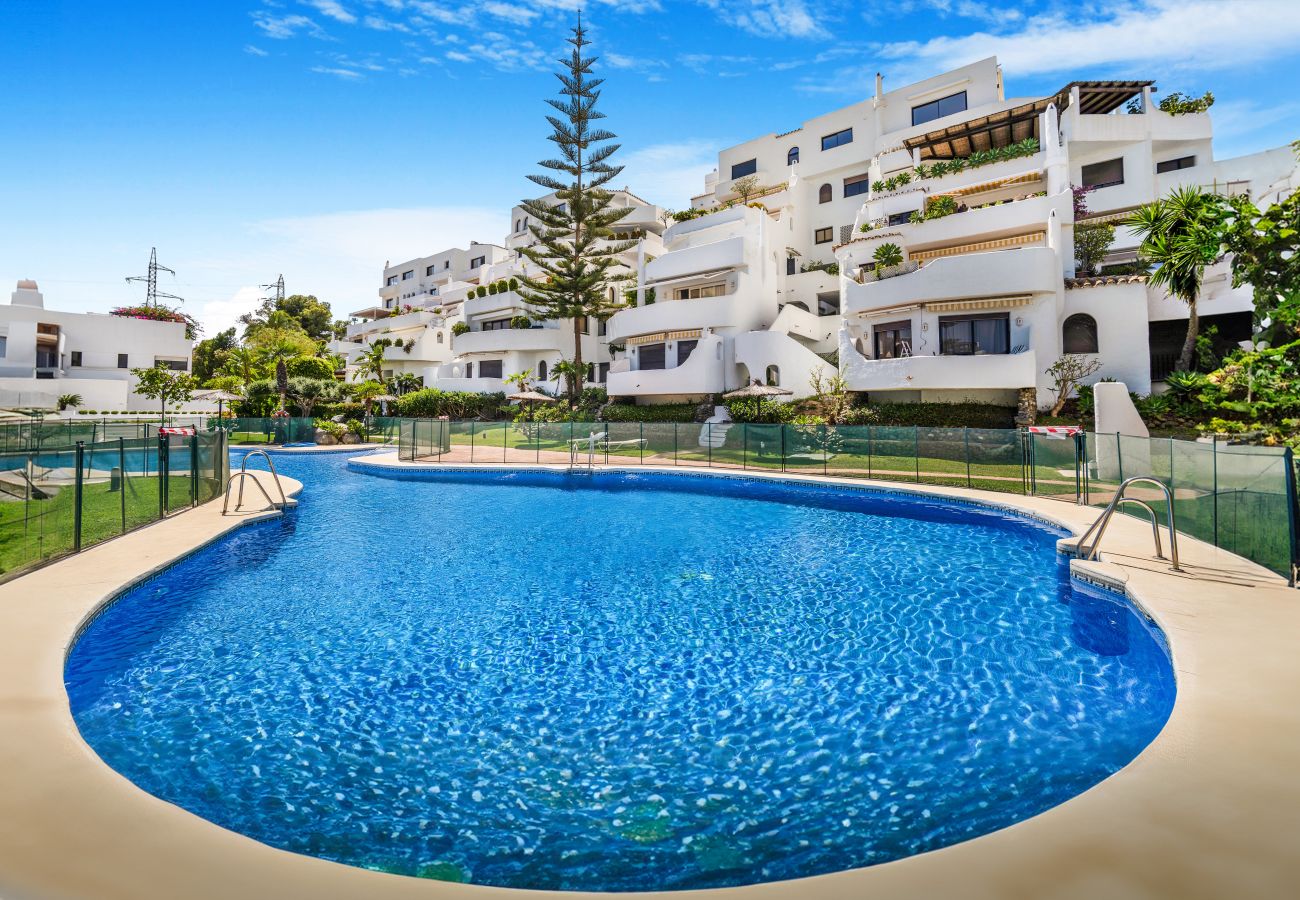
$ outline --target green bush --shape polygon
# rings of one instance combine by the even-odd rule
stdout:
[[[345,425],[346,431],[357,435],[364,440],[368,437],[368,433],[362,421],[355,419],[347,421]]]
[[[1013,428],[1016,408],[971,402],[959,403],[891,403],[871,404],[851,410],[850,423],[889,426],[948,427],[961,427],[995,429]]]
[[[994,163],[1036,154],[1039,150],[1039,141],[1035,138],[1028,138],[1011,145],[973,153],[967,157],[944,160],[916,166],[913,171],[918,179],[942,176]]]
[[[527,329],[532,327],[532,322],[526,315],[518,315],[511,318],[510,323],[510,329]]]
[[[290,378],[298,377],[322,380],[333,380],[335,376],[335,371],[333,366],[329,361],[319,357],[300,357],[289,361],[286,365],[287,371]]]
[[[497,287],[496,283],[492,283],[488,285],[487,290],[488,295],[497,295]]]
[[[316,418],[314,422],[316,428],[329,434],[337,440],[342,440],[347,430],[342,424],[325,419]]]
[[[603,415],[604,420],[611,422],[694,422],[697,405],[689,403],[677,404],[640,405],[616,403],[607,406]]]
[[[453,336],[459,336],[468,333],[470,329],[469,325],[465,322],[461,321],[454,324],[451,329]]]
[[[777,402],[755,398],[727,400],[726,406],[732,419],[737,423],[778,424],[792,422],[796,416],[796,410],[794,404]]]
[[[512,277],[507,282],[508,286],[508,290],[513,291],[517,291],[519,287],[519,283],[517,279]]]
[[[400,396],[396,404],[397,416],[414,418],[434,418],[446,415],[453,420],[476,418],[496,419],[500,417],[500,408],[506,399],[503,391],[485,394],[459,391],[444,391],[433,388],[426,388]]]

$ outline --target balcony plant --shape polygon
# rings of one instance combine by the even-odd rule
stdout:
[[[81,394],[71,393],[59,395],[56,406],[59,411],[64,411],[71,407],[78,407],[84,402]]]
[[[973,153],[969,156],[947,160],[941,160],[928,164],[917,165],[914,169],[915,176],[919,179],[935,178],[1005,161],[1034,155],[1039,152],[1040,146],[1037,138],[1029,138],[1006,146]]]
[[[111,310],[109,314],[113,316],[165,322],[171,322],[185,325],[187,339],[193,340],[201,329],[196,319],[189,315],[165,306],[142,304],[118,307]]]
[[[454,323],[451,329],[453,336],[460,336],[469,332],[471,327],[464,321]]]
[[[1213,93],[1208,91],[1201,98],[1194,97],[1177,92],[1173,92],[1160,100],[1158,104],[1159,109],[1169,115],[1180,115],[1206,113],[1215,101]]]
[[[498,291],[497,290],[497,285],[495,282],[487,285],[487,295],[496,295]]]
[[[528,329],[532,327],[532,323],[528,316],[522,315],[518,315],[511,318],[510,323],[510,329]]]
[[[951,215],[958,211],[958,205],[956,199],[950,195],[938,195],[927,198],[924,210],[913,213],[910,222],[914,224]]]
[[[901,265],[903,261],[903,252],[897,244],[891,243],[885,243],[878,246],[873,253],[873,258],[877,271]]]
[[[816,261],[805,263],[801,268],[802,273],[817,271],[825,272],[831,275],[838,275],[840,271],[838,262],[834,261],[828,262],[821,262]]]

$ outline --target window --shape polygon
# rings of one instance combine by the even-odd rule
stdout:
[[[756,158],[747,161],[735,164],[731,168],[731,179],[733,180],[750,175],[755,174],[757,170]]]
[[[129,368],[128,359],[128,354],[122,353],[117,354],[117,368],[121,369],[125,369]]]
[[[444,336],[442,331],[438,331],[436,334],[436,342],[440,344],[444,343]]]
[[[414,278],[415,272],[414,270],[408,270],[403,272],[401,276],[402,281],[412,280]]]
[[[470,268],[473,269],[481,267],[485,264],[486,258],[484,255],[471,259],[470,264]]]
[[[386,286],[392,286],[398,284],[398,276],[394,275],[390,276],[386,279]]]
[[[1122,184],[1124,183],[1124,170],[1122,157],[1102,162],[1083,166],[1081,176],[1082,186],[1088,188],[1099,188]]]
[[[798,163],[800,158],[800,153],[798,145],[790,148],[787,154],[787,165],[794,165]]]
[[[519,233],[522,229],[522,220],[516,219],[514,225],[514,231]]]
[[[817,244],[827,243],[833,241],[834,237],[834,231],[833,227],[817,228],[814,233],[814,239]]]
[[[912,210],[903,212],[891,214],[888,218],[888,225],[893,226],[905,224],[909,223],[913,214]]]
[[[480,378],[494,378],[498,379],[503,377],[503,360],[484,360],[479,363]]]
[[[656,344],[646,344],[638,347],[638,370],[661,370],[665,368],[665,344],[660,343]]]
[[[430,265],[426,267],[425,273],[426,277],[434,275],[435,266]]]
[[[862,175],[844,179],[843,193],[845,198],[868,193],[870,183],[868,175]]]
[[[595,379],[595,363],[588,363],[586,367],[585,382],[593,382]]]
[[[7,336],[0,335],[0,357],[4,357],[6,355],[7,347]]]
[[[1006,354],[1010,352],[1009,329],[1009,318],[1007,313],[993,313],[993,314],[941,317],[939,321],[940,337],[940,352],[944,355],[975,355]]]
[[[1091,315],[1079,313],[1069,316],[1063,323],[1062,329],[1063,353],[1098,353],[1098,337],[1096,321]]]
[[[676,365],[681,366],[689,357],[698,344],[698,340],[678,340],[676,343]]]
[[[448,260],[444,262],[444,270],[446,270],[450,268],[450,261]]]
[[[603,337],[607,335],[607,319],[603,318],[598,318],[597,323],[597,336]]]
[[[160,367],[175,371],[188,371],[188,360],[180,360],[155,358],[155,367]]]
[[[823,151],[831,150],[837,147],[851,143],[853,140],[853,133],[852,128],[850,128],[822,137],[821,142],[821,146]]]
[[[967,110],[967,93],[963,91],[912,108],[912,124],[917,125]]]
[[[71,360],[70,365],[74,367],[82,367],[82,351],[71,351]]]
[[[770,365],[766,367],[765,376],[765,383],[769,386],[779,386],[780,382],[780,376],[779,367],[775,365]]]
[[[1196,163],[1196,156],[1186,156],[1180,158],[1158,162],[1156,165],[1156,173],[1162,173],[1194,167]]]
[[[603,362],[598,364],[598,379],[599,383],[606,383],[608,379],[608,375],[610,367],[610,363],[606,362]]]
[[[726,282],[678,289],[676,293],[676,299],[680,300],[695,299],[722,296],[726,293]]]
[[[795,257],[791,256],[787,256],[786,263],[786,275],[793,275],[797,274],[797,261]]]
[[[481,322],[481,331],[506,330],[510,329],[510,320],[507,318],[500,319]]]
[[[547,380],[548,367],[546,361],[544,360],[539,362],[537,370],[537,376],[539,381],[544,382]]]
[[[474,364],[471,362],[467,362],[465,369],[465,378],[474,378]]]
[[[823,204],[830,202],[833,198],[832,188],[830,184],[826,183],[819,188],[818,197],[818,202]]]
[[[874,358],[879,359],[893,359],[911,355],[911,321],[896,321],[875,326],[874,331]]]

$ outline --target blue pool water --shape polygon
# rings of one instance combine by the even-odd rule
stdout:
[[[1161,729],[1175,697],[1172,669],[1158,632],[1118,598],[1072,587],[1049,528],[979,508],[859,492],[683,477],[467,474],[405,481],[353,472],[337,456],[277,457],[279,468],[308,485],[299,509],[283,519],[243,529],[129,593],[88,628],[68,659],[67,685],[80,731],[106,762],[147,791],[237,832],[284,849],[387,871],[505,886],[616,891],[714,887],[804,876],[884,862],[968,839],[1036,814],[1090,787],[1131,760]]]

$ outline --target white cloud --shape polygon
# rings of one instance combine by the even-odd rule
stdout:
[[[360,79],[364,77],[361,73],[353,69],[338,67],[315,66],[310,69],[315,73],[332,75],[347,80],[353,80]]]
[[[701,0],[704,4],[715,11],[722,20],[758,36],[772,38],[790,37],[807,38],[827,37],[828,33],[823,24],[814,17],[803,0],[749,0],[743,3],[732,0]]]
[[[231,327],[242,329],[238,322],[239,316],[254,310],[259,304],[264,292],[258,285],[250,285],[239,288],[236,292],[226,299],[210,300],[193,310],[189,310],[203,325],[202,337],[210,338]]]
[[[265,57],[269,55],[268,52],[260,48],[250,44],[245,46],[244,51],[248,54],[260,57]]]
[[[405,33],[410,33],[411,29],[408,25],[373,15],[367,15],[364,19],[362,24],[369,29],[377,31],[395,31]]]
[[[325,33],[316,22],[305,16],[296,14],[290,15],[275,15],[263,9],[252,13],[255,26],[263,31],[266,36],[275,39],[286,39],[293,38],[301,31],[318,38],[326,37]]]
[[[675,209],[688,207],[690,198],[703,190],[705,176],[716,167],[718,142],[704,139],[694,139],[686,141],[653,145],[628,153],[621,161],[624,168],[621,178],[634,193],[650,202],[662,204]]]
[[[336,0],[300,0],[303,4],[315,9],[321,14],[327,17],[346,24],[352,24],[357,21],[357,17],[346,9]]]
[[[1113,5],[1099,17],[1051,13],[1030,17],[1014,30],[995,33],[982,31],[959,37],[941,36],[919,41],[885,43],[879,49],[881,56],[908,64],[914,73],[942,71],[996,54],[1008,73],[1029,75],[1085,69],[1098,66],[1218,69],[1257,64],[1262,58],[1293,52],[1300,37],[1300,19],[1293,0],[1236,0],[1232,4],[1211,0],[1149,0]]]
[[[540,14],[537,10],[518,5],[497,0],[490,0],[482,4],[481,9],[489,15],[520,25],[527,25]]]

